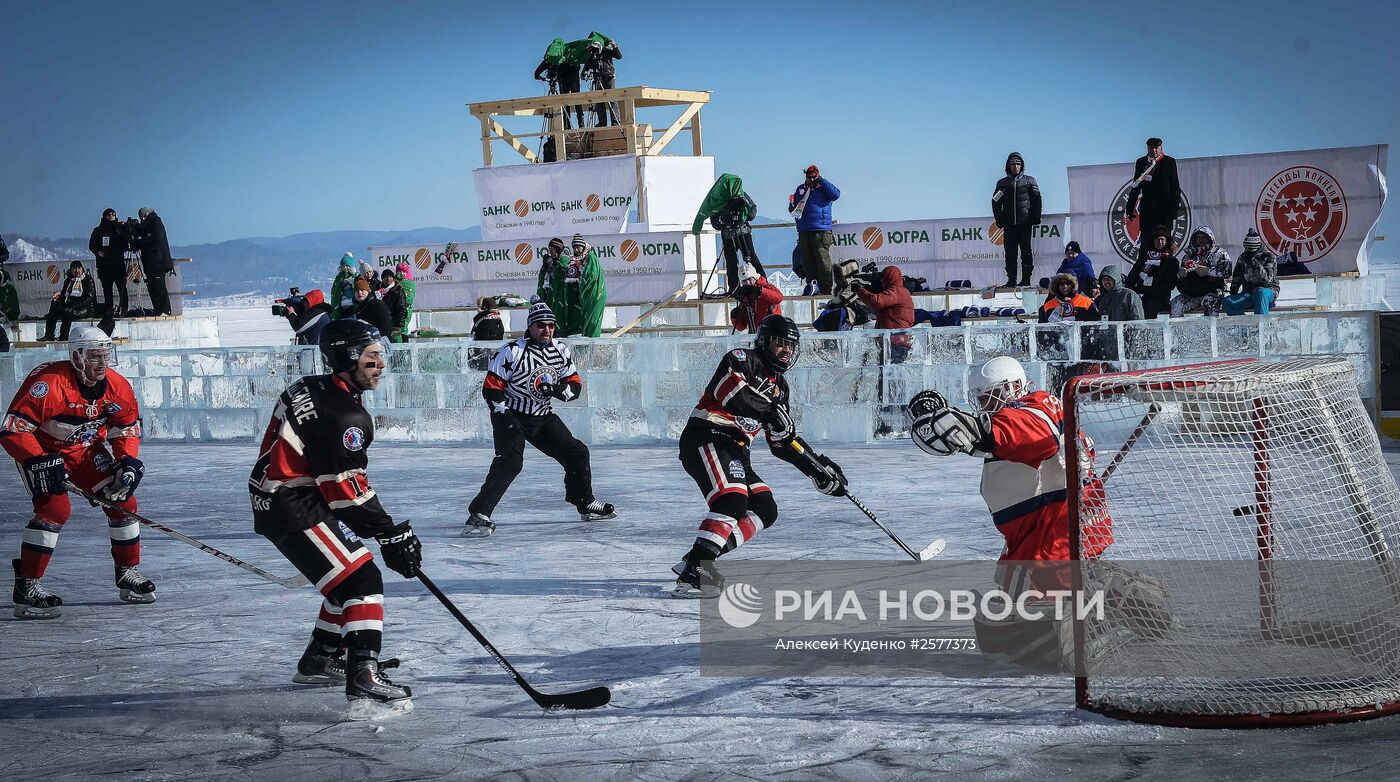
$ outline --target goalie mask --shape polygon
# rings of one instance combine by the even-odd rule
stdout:
[[[1008,403],[1025,395],[1029,390],[1026,374],[1021,364],[1014,358],[1002,356],[991,359],[976,368],[969,379],[969,400],[980,414],[994,414]]]
[[[91,326],[79,326],[72,330],[68,343],[69,358],[83,383],[89,386],[94,386],[104,380],[108,369],[116,365],[116,353],[111,338],[101,329]]]

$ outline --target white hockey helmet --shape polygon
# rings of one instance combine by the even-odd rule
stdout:
[[[969,380],[969,401],[982,413],[993,413],[999,410],[1009,402],[1025,395],[1029,389],[1026,373],[1019,361],[1009,356],[1000,356],[989,360],[975,368]]]
[[[84,382],[90,385],[94,385],[105,378],[106,370],[116,364],[116,355],[113,343],[108,334],[99,328],[91,326],[77,326],[72,329],[68,342],[68,351],[70,360]]]

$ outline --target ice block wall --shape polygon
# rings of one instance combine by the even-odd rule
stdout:
[[[1011,355],[1025,363],[1033,385],[1058,391],[1068,368],[1081,360],[1107,361],[1116,369],[1137,369],[1241,357],[1273,359],[1322,354],[1345,354],[1357,368],[1361,395],[1373,409],[1376,396],[1376,312],[1305,313],[1056,326],[989,322],[897,332],[857,330],[833,335],[804,331],[800,363],[788,374],[801,433],[812,442],[853,443],[908,433],[903,406],[916,391],[931,387],[953,400],[965,400],[969,366],[995,356]],[[259,436],[278,394],[297,376],[323,371],[315,348],[283,347],[119,350],[119,370],[130,379],[142,405],[147,438],[193,441],[251,440]],[[589,443],[639,443],[675,440],[724,350],[751,345],[750,335],[713,337],[645,337],[570,341],[586,387],[580,400],[554,406],[578,437]],[[381,440],[490,443],[490,427],[479,389],[494,345],[464,341],[432,340],[396,346],[381,389],[365,396]],[[0,354],[0,395],[8,402],[29,370],[41,362],[64,358],[61,347]],[[905,356],[895,349],[906,337],[910,345]]]

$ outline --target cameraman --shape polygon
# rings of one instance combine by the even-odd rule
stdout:
[[[166,276],[174,272],[173,261],[165,228],[159,215],[151,207],[144,207],[138,210],[139,220],[131,240],[134,247],[139,250],[152,308],[157,316],[172,315],[172,310],[166,286]]]
[[[285,317],[295,332],[295,345],[318,345],[321,332],[330,322],[331,305],[324,301],[324,297],[320,289],[315,289],[305,296],[301,295],[298,288],[290,288],[290,295],[274,304],[272,310],[274,315]]]
[[[875,313],[876,329],[911,329],[914,325],[914,306],[912,296],[903,283],[903,275],[898,267],[892,265],[884,268],[876,280],[868,273],[857,275],[851,283],[851,288],[859,299],[870,307]],[[890,335],[891,363],[903,363],[912,345],[912,336],[906,333]]]

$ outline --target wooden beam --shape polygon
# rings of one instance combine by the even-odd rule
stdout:
[[[703,104],[699,103],[692,103],[687,108],[659,139],[655,140],[646,152],[647,155],[658,155],[683,128],[687,123],[699,113]]]
[[[483,152],[483,162],[486,167],[492,166],[492,154],[491,131],[488,117],[480,116]]]
[[[537,155],[515,136],[510,133],[505,129],[495,120],[491,118],[490,126],[497,135],[511,146],[523,157],[530,163],[536,163],[540,161]]]
[[[697,157],[703,156],[702,126],[701,123],[701,114],[697,111],[690,124],[691,137],[692,143],[692,154]]]

